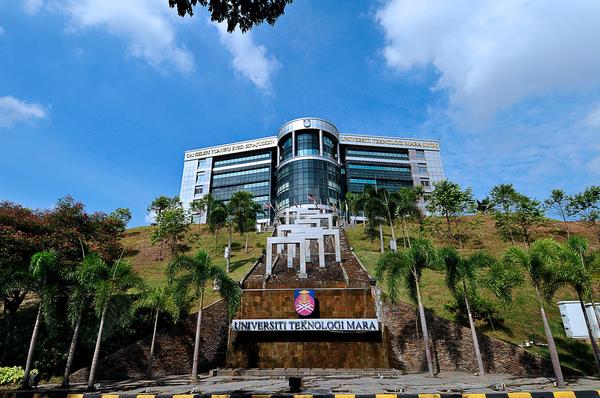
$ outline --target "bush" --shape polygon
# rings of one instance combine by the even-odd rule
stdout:
[[[24,377],[24,369],[19,366],[15,366],[11,367],[0,367],[0,386],[16,386],[20,384]],[[35,377],[38,373],[37,369],[33,369],[30,373],[31,377]]]
[[[11,386],[16,385],[23,379],[24,375],[24,371],[22,367],[13,366],[15,367],[0,367],[0,386]]]

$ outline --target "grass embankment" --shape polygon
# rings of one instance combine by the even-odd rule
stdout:
[[[126,248],[130,253],[129,259],[133,267],[148,284],[155,286],[166,282],[166,269],[172,257],[167,246],[163,247],[163,259],[159,260],[160,246],[150,244],[150,239],[154,226],[145,226],[129,229],[126,233],[123,241]],[[198,249],[207,250],[213,263],[225,269],[226,263],[224,256],[224,249],[227,245],[227,235],[225,231],[221,231],[218,236],[210,233],[206,225],[192,225],[190,229],[182,243],[182,254],[194,255]],[[271,235],[269,231],[260,234],[248,233],[248,253],[245,253],[245,237],[234,232],[232,238],[232,252],[230,268],[233,280],[240,280],[249,270],[260,255],[266,243],[266,238]],[[206,305],[219,300],[219,294],[207,288],[204,301]]]
[[[546,343],[534,289],[526,282],[514,291],[514,301],[509,305],[499,305],[499,314],[504,320],[503,325],[495,325],[495,328],[480,324],[481,330],[488,335],[516,344],[521,344],[527,341]],[[587,342],[570,339],[566,337],[558,307],[555,303],[561,300],[576,300],[576,292],[563,288],[556,296],[554,302],[546,306],[552,331],[555,338],[561,360],[564,364],[588,374],[594,373],[594,364],[591,347]],[[486,216],[467,217],[474,227],[463,244],[462,254],[468,254],[484,249],[498,258],[511,242],[504,242],[496,233],[492,219]],[[445,283],[445,273],[425,269],[422,280],[422,290],[424,305],[443,318],[456,321],[456,316],[447,308],[454,300]],[[372,275],[380,254],[379,239],[369,242],[364,233],[362,225],[347,228],[347,236],[356,253]],[[562,241],[567,238],[563,223],[552,221],[535,231],[534,239],[550,237]],[[580,223],[570,222],[569,226],[570,232],[585,236],[593,247],[599,246],[592,232]],[[546,347],[536,346],[530,349],[547,357],[548,353]],[[446,244],[443,239],[435,236],[429,236],[439,247]],[[384,239],[387,245],[391,237],[389,228],[384,228]],[[595,292],[599,293],[600,281],[595,280]],[[411,231],[412,236],[418,236],[416,228]],[[396,237],[401,235],[400,228],[396,228]],[[408,297],[404,295],[403,300],[409,301]]]
[[[521,344],[526,341],[545,342],[542,324],[534,292],[530,285],[525,283],[515,291],[513,304],[506,306],[500,306],[499,311],[504,323],[493,328],[480,325],[482,331],[491,336],[516,344]],[[167,248],[163,249],[163,261],[157,260],[159,253],[159,246],[149,244],[153,227],[138,227],[127,231],[124,241],[125,246],[132,252],[130,259],[137,272],[150,284],[157,285],[165,281],[165,270],[171,258]],[[564,364],[591,374],[594,370],[591,349],[588,343],[566,338],[556,301],[577,299],[574,292],[564,288],[557,295],[553,304],[547,306],[550,323],[559,350],[559,354]],[[462,252],[467,254],[483,250],[499,257],[505,249],[510,246],[510,242],[505,242],[497,235],[492,220],[486,216],[467,217],[473,226],[468,238],[464,240]],[[456,316],[446,307],[454,300],[445,285],[445,273],[426,270],[422,282],[422,289],[424,304],[438,315],[449,320],[456,321]],[[236,281],[241,279],[260,255],[270,233],[249,233],[249,252],[244,254],[244,237],[234,232],[231,265],[231,275]],[[222,252],[227,243],[227,236],[224,230],[217,237],[209,232],[206,226],[193,225],[184,242],[184,254],[193,254],[200,248],[208,250],[213,262],[224,268],[226,263]],[[380,255],[378,239],[371,243],[364,235],[362,225],[346,229],[347,236],[356,253],[372,275]],[[553,221],[535,231],[534,238],[551,237],[563,241],[566,237],[563,223]],[[593,246],[598,246],[591,231],[580,223],[569,223],[570,232],[587,237]],[[206,304],[212,303],[220,297],[209,288],[205,300]],[[447,243],[432,234],[430,237],[439,247]],[[543,347],[532,347],[533,351],[546,355],[548,351]],[[383,234],[387,244],[392,236],[386,227]],[[412,236],[416,236],[417,232],[415,227],[411,232]],[[401,232],[399,227],[395,235],[400,236]],[[598,284],[596,280],[596,292],[599,293]]]

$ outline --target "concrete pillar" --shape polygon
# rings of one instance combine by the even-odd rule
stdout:
[[[299,242],[300,260],[300,270],[299,277],[305,279],[303,278],[307,278],[305,256],[306,244],[304,240],[300,240]]]
[[[341,162],[340,145],[338,141],[337,146],[337,159],[339,165]]]
[[[319,260],[319,267],[324,268],[325,266],[325,253],[324,240],[324,236],[321,236],[318,240]]]
[[[272,273],[272,245],[269,238],[268,237],[267,242],[266,265],[265,263],[266,272],[265,270],[266,275],[271,275]]]
[[[277,158],[276,163],[277,167],[279,166],[280,162],[280,155],[281,157],[280,151],[280,147],[278,143],[277,148]]]
[[[296,132],[294,131],[292,131],[292,157],[295,157],[296,155]]]
[[[323,131],[321,130],[319,130],[319,151],[320,156],[323,156]]]
[[[287,267],[289,268],[293,268],[293,259],[295,256],[295,244],[290,243],[290,244],[287,245]]]
[[[335,249],[335,261],[337,262],[341,262],[341,248],[340,250],[341,245],[340,242],[339,231],[334,235],[335,245],[334,243]]]

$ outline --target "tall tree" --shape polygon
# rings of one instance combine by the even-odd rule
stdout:
[[[474,211],[475,202],[472,196],[472,192],[469,187],[463,191],[458,184],[446,180],[444,180],[434,184],[434,189],[431,193],[428,200],[427,207],[430,212],[443,216],[446,222],[448,240],[455,238],[452,226],[453,223],[459,223],[461,217]],[[462,245],[462,241],[458,235],[459,245]]]
[[[154,199],[149,206],[147,210],[150,214],[155,214],[155,219],[161,216],[163,211],[173,206],[175,202],[179,201],[179,197],[173,197],[173,198],[162,195]]]
[[[219,288],[219,294],[224,298],[227,304],[230,317],[236,312],[239,306],[241,297],[241,290],[238,284],[225,272],[220,268],[212,264],[209,256],[207,252],[203,250],[199,250],[194,256],[181,255],[172,260],[168,267],[167,272],[169,281],[173,283],[178,294],[181,297],[187,296],[191,292],[192,298],[199,301],[195,339],[191,381],[196,382],[198,378],[200,344],[203,302],[205,290],[207,283],[216,282]]]
[[[434,376],[433,359],[423,303],[422,302],[420,290],[420,282],[423,270],[426,268],[435,268],[439,260],[437,252],[429,241],[424,239],[415,239],[409,249],[393,252],[387,252],[379,260],[375,271],[376,279],[383,283],[392,302],[397,302],[400,296],[400,292],[403,286],[407,291],[412,300],[417,304],[423,337],[428,369],[430,376]]]
[[[33,282],[29,268],[31,257],[37,252],[42,250],[44,238],[47,234],[46,226],[41,214],[13,203],[2,201],[0,205],[0,298],[2,303],[5,325],[0,363],[4,363],[12,343],[13,333],[17,312],[28,294],[33,287]]]
[[[174,257],[179,247],[179,244],[189,229],[189,220],[181,202],[176,196],[171,202],[170,206],[162,210],[156,219],[156,227],[153,231],[151,237],[152,244],[160,243],[159,260],[162,260],[162,251],[163,243],[167,245],[171,252],[171,256]]]
[[[68,318],[73,328],[73,332],[70,344],[62,382],[62,387],[69,387],[70,381],[70,376],[79,336],[83,312],[91,303],[93,299],[93,292],[102,275],[105,264],[98,254],[92,253],[86,256],[83,252],[83,259],[74,270],[70,272],[67,279],[71,285],[69,294],[68,313]]]
[[[388,224],[392,214],[396,217],[396,211],[395,204],[390,199],[390,195],[386,190],[377,188],[376,186],[370,185],[365,187],[359,201],[359,206],[363,207],[370,227],[378,226],[380,239],[380,250],[382,254],[384,251],[383,224],[387,222]],[[395,241],[395,236],[393,226],[391,226],[392,237]]]
[[[467,257],[462,257],[453,247],[449,247],[441,249],[440,254],[446,267],[446,284],[452,293],[460,307],[460,302],[464,301],[474,346],[480,376],[484,374],[484,368],[472,311],[471,307],[473,302],[477,302],[480,288],[480,282],[486,282],[479,274],[483,268],[491,268],[493,273],[492,284],[483,285],[491,288],[508,301],[512,298],[510,293],[512,288],[521,282],[519,275],[509,271],[502,267],[497,263],[496,259],[485,253],[481,252],[473,254]]]
[[[120,258],[110,265],[101,260],[96,264],[99,277],[95,284],[93,291],[94,299],[94,308],[96,313],[100,319],[94,352],[90,368],[87,386],[87,390],[93,390],[94,386],[97,367],[99,360],[101,344],[106,321],[107,310],[112,306],[115,314],[122,309],[114,303],[117,296],[126,294],[129,289],[139,285],[141,280],[132,268],[128,261]]]
[[[360,195],[357,194],[352,192],[347,192],[345,195],[345,199],[347,207],[347,210],[349,214],[349,220],[350,224],[355,224],[356,219],[352,217],[356,215],[356,213],[357,209],[360,196]]]
[[[550,197],[544,201],[544,203],[549,211],[553,214],[558,215],[562,220],[564,225],[567,232],[567,237],[570,238],[570,229],[567,221],[568,211],[568,204],[570,199],[568,195],[566,195],[564,191],[560,189],[553,189],[551,193]]]
[[[60,284],[60,279],[58,267],[58,257],[56,252],[52,251],[45,251],[34,254],[31,259],[30,270],[33,281],[33,285],[39,301],[38,308],[27,356],[24,377],[22,383],[22,388],[30,388],[30,374],[32,367],[33,357],[36,346],[42,315],[48,320],[53,316],[54,310],[54,300],[58,293]]]
[[[199,5],[203,7],[207,7],[211,17],[211,21],[218,22],[227,22],[227,31],[232,32],[238,27],[244,33],[253,28],[253,27],[266,21],[269,25],[274,25],[279,16],[283,15],[286,6],[292,3],[292,0],[256,0],[251,2],[240,0],[168,0],[171,8],[176,7],[180,16],[193,15],[193,7]]]
[[[600,273],[600,249],[590,250],[587,239],[581,236],[573,235],[567,241],[567,247],[571,250],[578,254],[582,266],[589,272],[592,277],[592,283],[599,280],[598,276]],[[597,323],[600,325],[600,318],[594,294],[594,290],[593,286],[590,290],[590,297]]]
[[[423,192],[422,187],[418,187],[404,187],[392,194],[395,202],[398,219],[400,220],[403,234],[403,244],[404,248],[410,245],[410,237],[408,232],[407,223],[414,218],[420,220],[422,213],[419,203],[423,196]]]
[[[501,236],[505,239],[511,241],[514,246],[515,242],[514,235],[513,217],[515,201],[517,194],[512,184],[500,184],[495,186],[494,186],[490,192],[490,197],[496,228]]]
[[[569,215],[576,215],[584,222],[588,224],[595,232],[598,241],[600,244],[600,186],[590,186],[580,193],[573,195],[570,199],[567,207]]]
[[[237,191],[232,195],[228,204],[229,214],[233,217],[236,228],[240,234],[244,234],[245,238],[245,253],[248,253],[248,233],[251,231],[256,229],[256,223],[257,213],[261,210],[261,206],[254,201],[252,193],[245,191]]]
[[[556,379],[557,387],[565,387],[564,380],[556,347],[547,317],[542,296],[544,292],[548,291],[547,287],[552,285],[553,276],[552,271],[560,260],[561,254],[561,248],[556,242],[550,239],[542,239],[534,242],[527,251],[515,246],[508,248],[505,252],[502,260],[511,266],[522,267],[527,273],[530,283],[535,289],[551,360]]]
[[[515,205],[515,210],[513,216],[514,224],[517,232],[522,238],[525,244],[529,247],[531,244],[531,234],[533,229],[541,225],[545,224],[546,220],[544,216],[544,212],[542,208],[541,203],[522,194],[517,194],[514,199]]]
[[[216,201],[211,193],[206,193],[201,199],[195,200],[190,203],[190,208],[189,210],[192,218],[191,222],[194,222],[193,218],[196,216],[200,218],[205,215],[207,222],[210,216],[210,214],[213,209],[215,205]]]
[[[217,248],[219,233],[220,230],[226,226],[228,218],[228,209],[222,201],[216,201],[213,206],[212,210],[207,216],[207,222],[210,232],[215,235],[215,249]],[[232,241],[230,237],[229,242]],[[226,268],[229,269],[229,266]]]
[[[159,318],[162,312],[168,314],[175,324],[179,319],[182,308],[182,301],[177,299],[172,285],[164,285],[157,287],[151,287],[144,284],[140,294],[132,306],[132,312],[135,313],[143,309],[150,310],[154,317],[152,336],[150,349],[147,366],[146,377],[152,378],[152,366],[154,357],[157,329]]]

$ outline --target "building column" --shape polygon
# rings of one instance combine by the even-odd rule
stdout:
[[[338,141],[337,146],[337,160],[338,164],[341,164],[341,160],[340,145]]]
[[[272,273],[272,245],[271,240],[269,237],[267,240],[267,248],[266,259],[265,270],[266,275],[271,275]]]
[[[277,167],[279,167],[280,161],[280,156],[281,158],[280,151],[280,147],[278,143],[277,146],[277,156],[276,154],[277,158],[276,163]]]
[[[296,135],[295,131],[292,131],[292,157],[295,157],[296,155]]]
[[[303,279],[307,278],[306,265],[305,256],[306,244],[304,240],[300,240],[299,243],[300,259],[300,269],[299,278]]]
[[[321,130],[319,130],[319,147],[320,153],[319,151],[320,156],[323,156],[323,131]]]

